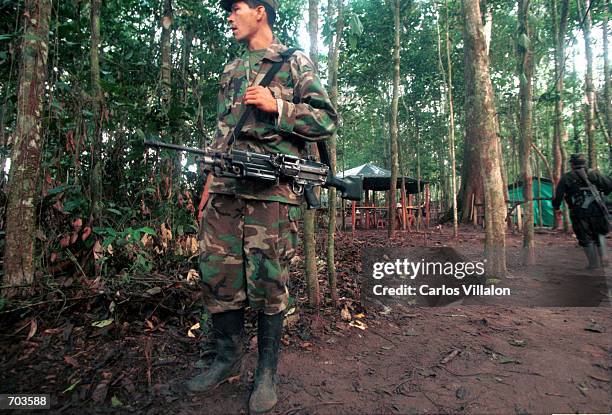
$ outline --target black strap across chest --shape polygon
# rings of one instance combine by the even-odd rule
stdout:
[[[261,81],[258,85],[263,87],[267,87],[286,61],[290,58],[297,48],[290,48],[285,51],[280,53],[281,59],[280,61],[274,62]],[[242,130],[246,121],[250,117],[254,110],[254,105],[247,105],[239,120],[233,130],[228,142],[228,148],[231,148],[236,138]]]

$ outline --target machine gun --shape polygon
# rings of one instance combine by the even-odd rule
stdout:
[[[363,181],[361,177],[338,178],[334,176],[328,166],[311,159],[302,159],[295,156],[284,154],[266,154],[234,149],[224,152],[194,148],[151,140],[143,143],[148,147],[182,151],[198,155],[198,160],[203,166],[204,172],[212,174],[216,177],[224,177],[267,182],[271,184],[278,184],[281,179],[290,181],[294,192],[299,195],[304,194],[308,209],[317,208],[321,205],[314,191],[314,186],[321,186],[325,188],[335,187],[340,193],[342,198],[355,201],[360,201],[363,189]]]

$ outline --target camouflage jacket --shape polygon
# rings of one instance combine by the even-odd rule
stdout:
[[[278,114],[266,113],[256,109],[251,117],[246,121],[241,134],[234,143],[234,148],[263,153],[279,153],[303,156],[307,143],[329,138],[336,129],[337,115],[314,69],[314,65],[306,54],[297,49],[275,76],[268,87],[277,101]],[[220,79],[217,114],[217,130],[212,149],[226,151],[229,138],[243,111],[242,100],[248,85],[258,85],[273,62],[282,60],[279,54],[288,48],[274,39],[260,62],[250,68],[250,83],[247,75],[248,56],[246,52],[226,66]],[[292,192],[290,184],[282,181],[278,184],[214,177],[209,192],[234,195],[241,198],[283,202],[293,204],[301,204],[301,197]]]

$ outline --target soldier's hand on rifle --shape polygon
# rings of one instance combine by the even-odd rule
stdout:
[[[252,86],[247,88],[244,98],[243,102],[248,105],[254,105],[260,110],[265,112],[274,113],[278,112],[277,102],[269,89],[265,87],[259,86]]]

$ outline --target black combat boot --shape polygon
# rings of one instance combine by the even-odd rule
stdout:
[[[266,315],[262,312],[259,312],[258,319],[258,364],[255,376],[253,391],[249,401],[249,408],[251,413],[264,413],[273,409],[277,402],[276,385],[276,373],[279,355],[280,342],[283,324],[283,312],[273,315]]]
[[[186,382],[185,387],[192,392],[207,392],[212,390],[229,379],[240,374],[242,359],[244,354],[242,341],[244,326],[244,309],[212,314],[213,332],[215,335],[217,355],[210,367],[205,371]]]
[[[583,249],[587,258],[588,264],[587,269],[591,270],[599,268],[599,260],[597,252],[596,247],[592,242],[589,242],[589,244],[583,247]]]

